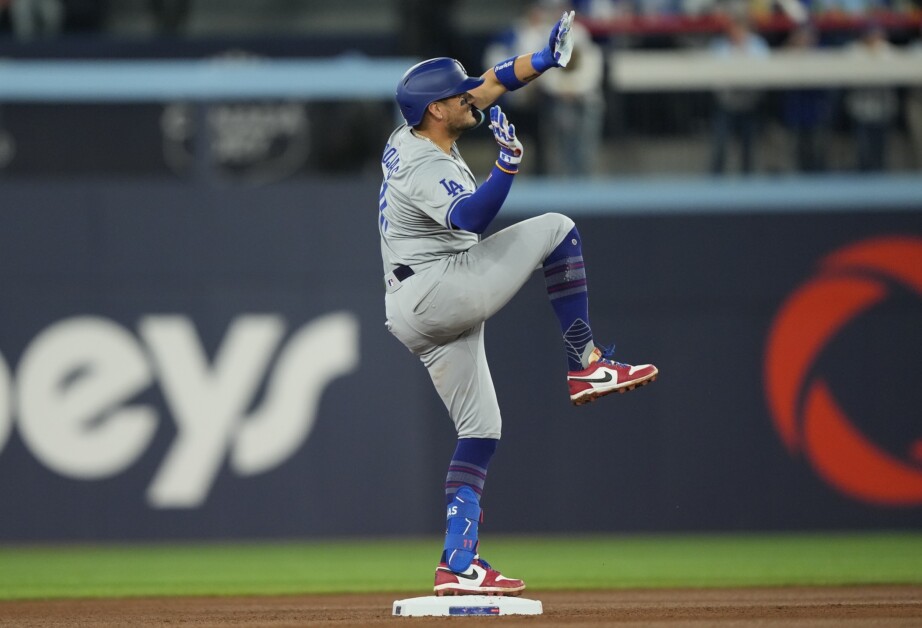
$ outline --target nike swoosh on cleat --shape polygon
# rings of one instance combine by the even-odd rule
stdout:
[[[475,580],[479,578],[479,576],[476,571],[472,569],[470,574],[467,574],[455,572],[448,569],[441,569],[439,570],[456,576],[462,578],[470,580]]]
[[[574,382],[597,383],[605,383],[610,381],[613,379],[611,373],[606,371],[602,378],[582,378],[570,377],[569,380]]]

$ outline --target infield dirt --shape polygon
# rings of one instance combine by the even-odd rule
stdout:
[[[273,627],[360,626],[388,624],[418,627],[499,623],[504,627],[626,625],[635,627],[680,626],[762,627],[767,626],[803,627],[808,626],[848,627],[869,626],[899,627],[922,626],[922,586],[864,586],[827,588],[813,587],[741,589],[681,589],[529,592],[528,597],[543,601],[544,615],[531,617],[404,618],[391,616],[392,601],[408,597],[407,593],[362,595],[259,597],[171,598],[9,601],[0,603],[0,625],[28,628],[65,627],[181,626],[208,627]]]

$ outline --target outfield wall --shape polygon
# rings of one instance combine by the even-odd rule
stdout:
[[[0,540],[295,537],[438,533],[442,525],[441,484],[454,443],[452,427],[422,367],[384,328],[383,294],[374,209],[377,182],[312,181],[247,190],[149,182],[67,183],[0,181]],[[842,207],[813,205],[802,195],[776,207],[750,199],[684,214],[650,207],[619,213],[616,194],[607,213],[596,189],[591,209],[572,211],[584,236],[593,326],[601,341],[615,341],[624,361],[655,361],[661,380],[641,390],[575,409],[567,401],[561,341],[538,274],[486,328],[491,366],[504,416],[504,438],[489,473],[484,530],[504,533],[918,528],[922,523],[922,387],[916,386],[922,345],[922,200],[910,193],[873,213],[842,200]],[[523,182],[514,192],[505,224],[528,213],[520,201],[536,190]]]

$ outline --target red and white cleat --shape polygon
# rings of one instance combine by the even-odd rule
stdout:
[[[589,367],[580,371],[570,371],[567,376],[571,401],[575,405],[581,405],[614,392],[622,393],[654,381],[658,374],[658,369],[650,364],[634,366],[617,362],[611,359],[613,348],[604,352],[597,348],[591,354]]]
[[[445,563],[441,563],[436,570],[434,590],[438,596],[451,595],[480,595],[519,596],[526,586],[522,580],[506,578],[482,559],[476,556],[466,573],[456,573],[451,571]]]

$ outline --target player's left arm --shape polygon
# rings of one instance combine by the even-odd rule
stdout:
[[[504,60],[485,72],[482,76],[484,83],[469,92],[474,97],[474,105],[479,109],[484,109],[493,103],[507,91],[513,91],[525,86],[551,68],[558,67],[566,67],[572,53],[573,43],[571,35],[571,26],[575,11],[565,12],[552,29],[547,46],[534,53],[521,55]]]

